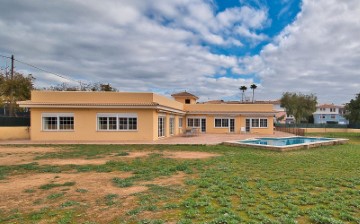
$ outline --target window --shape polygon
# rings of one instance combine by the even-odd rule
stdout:
[[[190,104],[191,100],[190,102],[190,99],[185,99],[185,104]]]
[[[331,115],[331,119],[335,119],[337,117],[335,115]]]
[[[42,122],[43,122],[42,126],[44,131],[70,131],[74,130],[74,114],[72,113],[63,113],[59,114],[55,113],[45,113],[43,114],[42,115]]]
[[[175,121],[174,117],[170,117],[169,122],[169,127],[170,135],[173,135],[174,133],[174,121]]]
[[[159,116],[158,119],[158,137],[164,137],[165,135],[165,117],[163,116]]]
[[[229,127],[229,119],[225,118],[226,119],[222,118],[215,118],[215,127]]]
[[[187,126],[189,127],[196,128],[200,127],[200,118],[188,118],[187,121]]]
[[[259,127],[259,119],[252,119],[252,123],[251,121],[252,127]]]
[[[267,128],[268,126],[268,120],[265,118],[253,118],[255,119],[251,119],[251,127],[256,128]]]
[[[330,108],[330,112],[336,112],[336,108]]]
[[[260,119],[260,127],[267,127],[267,119]]]
[[[122,131],[137,130],[137,114],[98,114],[97,117],[97,124],[98,122],[97,130],[102,131]]]
[[[183,118],[179,118],[179,126],[178,124],[179,128],[182,128],[183,124]]]

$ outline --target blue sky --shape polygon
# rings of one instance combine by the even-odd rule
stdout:
[[[36,78],[36,86],[40,88],[65,82],[69,85],[79,85],[76,81],[109,83],[121,91],[152,91],[169,96],[175,92],[186,90],[200,97],[200,101],[217,99],[238,100],[242,97],[238,88],[243,85],[250,86],[253,82],[258,85],[255,96],[258,100],[278,100],[285,91],[317,94],[319,103],[346,103],[358,93],[360,86],[360,1],[356,0],[341,1],[335,0],[191,0],[111,0],[100,2],[96,0],[58,1],[35,0],[31,1],[13,0],[3,0],[0,10],[0,29],[7,31],[0,33],[0,54],[9,56],[13,53],[17,59],[59,74],[70,79],[64,79],[42,71],[17,63],[15,68],[24,73],[32,73]],[[10,62],[0,57],[0,67],[4,68]],[[246,96],[251,97],[251,91],[247,91]]]

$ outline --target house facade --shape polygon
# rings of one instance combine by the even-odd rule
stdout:
[[[201,133],[230,133],[237,134],[244,133],[273,134],[273,118],[275,113],[271,104],[205,104],[197,103],[198,97],[186,92],[173,94],[172,99],[153,93],[115,92],[80,92],[32,91],[31,100],[18,102],[21,107],[30,108],[31,114],[31,125],[30,132],[31,140],[51,140],[96,141],[157,140],[161,138],[180,135],[187,129],[196,129]]]
[[[314,121],[315,124],[325,124],[329,123],[336,124],[349,124],[349,122],[344,116],[345,111],[343,106],[339,106],[332,104],[321,104],[323,105],[318,105],[316,108],[316,112],[313,113]]]

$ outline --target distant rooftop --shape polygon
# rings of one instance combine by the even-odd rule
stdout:
[[[198,97],[188,92],[184,91],[184,92],[175,93],[170,96],[175,97],[189,97],[197,99],[199,99]]]
[[[342,108],[345,106],[341,106],[332,104],[320,104],[322,105],[317,105],[317,108]]]

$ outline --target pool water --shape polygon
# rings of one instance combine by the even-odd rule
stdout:
[[[330,138],[320,138],[300,137],[292,137],[290,138],[259,138],[251,140],[245,140],[239,141],[240,143],[251,144],[260,145],[279,146],[286,146],[302,144],[329,141],[334,140]]]

